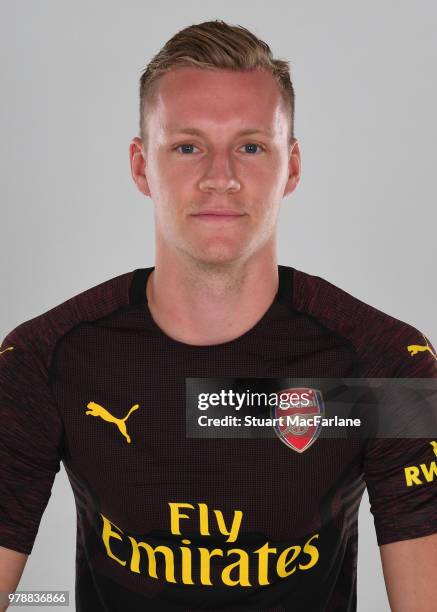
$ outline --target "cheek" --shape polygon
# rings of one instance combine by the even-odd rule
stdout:
[[[151,193],[155,211],[155,217],[161,229],[167,232],[172,228],[179,228],[187,211],[191,204],[192,200],[192,190],[187,189],[187,181],[180,178],[173,173],[162,173],[154,176],[154,184]]]
[[[258,211],[258,215],[264,218],[269,217],[275,214],[281,200],[281,190],[280,177],[271,171],[261,170],[259,172],[251,174],[244,182],[245,190],[249,198]]]
[[[283,179],[283,168],[277,159],[272,159],[268,161],[261,160],[257,163],[255,162],[249,165],[241,165],[239,169],[239,177],[244,186],[252,193],[258,192],[270,198],[276,194],[280,188],[280,184]]]
[[[277,215],[284,195],[284,190],[287,182],[288,174],[288,170],[283,171],[282,169],[278,169],[273,180],[266,179],[264,186],[264,192],[265,201],[268,202],[268,207],[273,214]]]
[[[175,196],[179,191],[179,184],[176,177],[166,168],[165,164],[154,163],[151,159],[146,169],[146,175],[152,200],[158,215],[165,213],[165,210],[175,204]]]
[[[153,176],[156,198],[164,198],[167,202],[170,201],[174,207],[177,207],[178,203],[182,204],[183,202],[187,203],[187,200],[196,188],[201,175],[198,168],[194,168],[194,164],[184,163],[173,163],[163,160],[153,168]]]

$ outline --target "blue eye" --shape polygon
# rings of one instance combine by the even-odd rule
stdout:
[[[264,150],[262,146],[261,148],[261,145],[254,143],[248,143],[243,146],[246,148],[246,152],[250,153],[251,154],[255,154],[258,152],[254,149],[259,149]],[[252,150],[247,150],[249,148]]]
[[[184,154],[193,152],[193,148],[195,148],[195,145],[186,143],[188,144],[184,144],[180,145],[177,147],[176,148],[177,152],[179,149]]]
[[[253,155],[259,154],[265,150],[263,146],[256,143],[248,143],[242,146],[246,149],[246,153]],[[192,154],[197,147],[193,144],[188,143],[184,143],[174,148],[175,150],[183,154],[183,155],[188,154]]]

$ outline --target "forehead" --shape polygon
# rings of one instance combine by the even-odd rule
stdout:
[[[247,126],[261,128],[273,133],[282,132],[288,120],[286,107],[278,85],[270,72],[264,71],[207,70],[190,67],[183,67],[172,70],[160,77],[154,98],[153,110],[150,114],[150,120],[163,131],[171,133],[184,125],[204,129],[229,126],[239,128]]]

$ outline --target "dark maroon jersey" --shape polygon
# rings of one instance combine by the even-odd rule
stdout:
[[[379,545],[428,535],[437,532],[436,446],[431,439],[317,439],[304,453],[295,452],[277,437],[262,439],[195,439],[186,436],[185,406],[186,378],[236,377],[249,378],[437,378],[436,352],[426,338],[414,328],[371,307],[324,280],[286,266],[279,266],[279,289],[268,311],[250,330],[234,340],[217,345],[192,346],[168,337],[155,323],[148,308],[145,285],[152,268],[138,269],[105,281],[13,329],[3,341],[0,350],[0,546],[30,554],[61,460],[70,480],[77,506],[77,549],[76,606],[81,612],[158,610],[351,611],[356,609],[357,514],[363,491],[367,484]],[[427,477],[406,482],[405,467],[425,465]]]

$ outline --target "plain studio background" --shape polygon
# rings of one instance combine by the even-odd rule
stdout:
[[[3,0],[0,39],[2,49],[1,176],[1,303],[0,338],[22,322],[107,279],[136,268],[153,265],[154,251],[152,201],[140,195],[130,178],[127,147],[138,126],[138,79],[143,68],[170,36],[187,25],[216,18],[247,27],[271,45],[274,56],[289,59],[296,93],[295,131],[302,151],[302,179],[295,193],[283,200],[279,231],[279,262],[323,277],[362,300],[416,327],[437,343],[435,267],[435,159],[437,90],[436,51],[437,8],[434,2],[369,1],[365,3],[308,1],[172,2],[116,1]],[[74,602],[74,578],[76,514],[69,484],[61,468],[19,589],[68,589]],[[360,513],[358,576],[358,611],[389,611],[373,524],[365,494]]]

